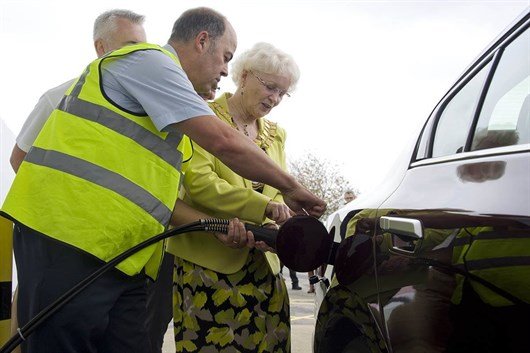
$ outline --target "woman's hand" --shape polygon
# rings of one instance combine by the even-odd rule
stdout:
[[[228,228],[228,234],[220,233],[218,232],[214,233],[216,238],[220,241],[226,246],[233,248],[242,248],[247,247],[251,248],[255,246],[255,241],[252,232],[245,230],[244,223],[240,221],[236,218],[230,220]]]
[[[279,224],[282,224],[290,218],[294,213],[286,204],[277,202],[270,200],[266,207],[265,216]]]

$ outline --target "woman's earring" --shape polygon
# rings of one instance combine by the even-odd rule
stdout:
[[[244,90],[245,84],[246,74],[244,74],[242,78],[241,84],[239,88],[240,90],[240,94],[241,96],[244,95]]]

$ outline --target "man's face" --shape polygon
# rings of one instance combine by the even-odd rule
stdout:
[[[345,203],[348,203],[354,200],[355,199],[355,195],[352,193],[345,193],[344,195],[344,199]]]
[[[227,23],[225,33],[214,42],[210,38],[199,58],[193,64],[195,69],[188,73],[188,75],[196,91],[200,94],[206,94],[210,96],[215,95],[215,92],[222,77],[228,76],[228,62],[232,59],[237,46],[237,37],[231,25]]]
[[[98,57],[127,45],[146,42],[146,36],[145,31],[142,25],[133,23],[127,19],[123,18],[116,18],[116,30],[111,33],[109,38],[96,40],[95,44]]]

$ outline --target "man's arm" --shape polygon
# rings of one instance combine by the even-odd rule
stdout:
[[[272,186],[281,191],[287,204],[292,210],[300,212],[304,209],[313,216],[320,216],[326,209],[325,203],[307,190],[266,155],[257,145],[224,122],[212,116],[199,116],[176,124],[178,129],[184,133],[206,150],[217,157],[235,172],[248,179],[262,182]]]
[[[135,112],[139,109],[145,111],[160,131],[170,131],[174,129],[186,134],[209,152],[216,156],[235,172],[248,179],[263,182],[276,188],[282,192],[287,205],[294,211],[301,212],[303,208],[313,215],[320,216],[325,210],[325,203],[300,185],[297,181],[286,173],[251,141],[217,118],[195,91],[185,72],[172,61],[169,57],[158,51],[149,50],[136,52],[121,59],[108,64],[102,68],[102,82],[105,93],[120,106]],[[113,89],[131,98],[129,102],[118,95],[113,96]]]
[[[16,144],[13,148],[10,160],[11,165],[16,174],[20,166],[30,148],[50,115],[73,82],[75,80],[70,80],[45,92],[41,97],[25,121],[16,140]]]
[[[10,158],[10,163],[15,173],[17,173],[19,168],[27,153],[21,149],[19,148],[17,144],[15,144],[12,151]]]

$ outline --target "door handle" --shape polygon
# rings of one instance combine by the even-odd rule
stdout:
[[[380,218],[380,226],[383,231],[391,233],[392,246],[391,250],[404,255],[414,255],[420,247],[423,240],[423,228],[420,220],[408,218],[392,217],[384,216]]]

